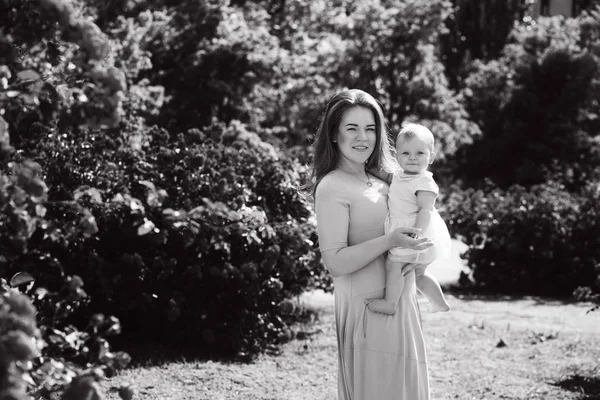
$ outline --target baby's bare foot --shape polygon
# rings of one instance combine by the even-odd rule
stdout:
[[[442,303],[444,304],[433,305],[435,304],[430,304],[428,308],[428,312],[432,313],[441,312],[447,312],[450,310],[450,306],[446,303]]]
[[[367,306],[371,311],[388,315],[393,315],[396,313],[397,305],[393,303],[385,301],[384,299],[372,299],[367,302]]]

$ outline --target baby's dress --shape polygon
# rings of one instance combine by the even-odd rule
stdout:
[[[394,174],[389,191],[388,204],[389,211],[385,223],[385,234],[399,227],[414,227],[416,222],[418,207],[416,194],[418,190],[434,192],[437,197],[439,190],[430,171],[426,171],[420,174],[411,175],[400,171]],[[431,219],[428,227],[420,234],[430,239],[435,245],[425,250],[416,250],[397,247],[390,250],[388,257],[395,262],[429,264],[439,257],[444,258],[449,257],[451,241],[447,227],[435,208],[431,213]]]

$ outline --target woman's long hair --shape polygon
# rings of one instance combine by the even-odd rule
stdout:
[[[374,168],[380,171],[393,172],[395,162],[383,114],[383,106],[371,95],[359,89],[348,89],[338,93],[330,99],[322,115],[315,142],[313,144],[313,162],[311,180],[305,187],[312,195],[313,199],[318,185],[324,176],[336,168],[340,160],[340,155],[337,146],[333,141],[338,131],[344,113],[349,109],[357,106],[367,108],[373,112],[376,125],[376,142],[374,151],[365,164],[366,169]]]

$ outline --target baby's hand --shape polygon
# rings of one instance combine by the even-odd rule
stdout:
[[[408,233],[407,235],[410,237],[414,239],[418,239],[419,238],[419,234],[417,233]]]

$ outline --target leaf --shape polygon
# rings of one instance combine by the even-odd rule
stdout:
[[[8,131],[9,125],[0,115],[0,143],[7,143],[8,145],[9,139],[9,135]]]
[[[48,293],[48,292],[49,291],[44,288],[37,288],[35,291],[35,297],[39,300],[43,299]]]
[[[31,195],[33,200],[37,202],[36,199],[41,199],[45,196],[48,191],[47,185],[41,179],[37,178],[33,178],[27,186],[27,192]]]
[[[253,230],[249,232],[247,236],[247,240],[249,244],[253,244],[251,243],[253,242],[260,245],[261,243],[262,245],[262,240],[257,236],[256,231]]]
[[[104,357],[111,356],[109,349],[110,347],[108,343],[105,339],[102,338],[98,339],[97,344],[99,345],[98,358],[101,361]]]
[[[138,183],[144,186],[148,189],[154,191],[156,190],[155,186],[152,182],[145,180],[141,180],[143,181],[139,181]]]
[[[155,191],[148,191],[148,194],[146,198],[146,203],[151,207],[160,207],[162,204],[162,202]]]
[[[21,374],[21,378],[26,382],[33,387],[37,385],[31,376],[28,372]]]
[[[136,199],[132,199],[130,202],[129,206],[131,211],[134,213],[142,213],[142,215],[145,211],[145,209],[143,205],[140,200]]]
[[[84,185],[79,187],[73,192],[73,197],[75,201],[86,195],[90,197],[91,200],[95,203],[101,204],[103,202],[101,194],[99,190],[95,188],[87,186],[88,185]]]
[[[60,335],[56,334],[50,334],[48,337],[48,339],[51,343],[56,344],[60,344],[64,343],[64,337]]]
[[[107,326],[105,326],[104,335],[107,336],[115,335],[121,333],[122,329],[119,319],[113,316],[112,316],[110,317],[109,317],[107,322],[108,322]]]
[[[57,90],[52,83],[48,82],[44,82],[42,88],[49,96],[53,101],[59,101],[61,100],[61,96],[59,94]]]
[[[46,214],[47,210],[46,207],[41,204],[37,204],[35,207],[35,212],[37,216],[43,218]]]
[[[88,98],[85,94],[84,92],[79,89],[76,88],[71,90],[71,95],[72,93],[73,98],[80,102],[88,102]]]
[[[22,98],[25,104],[33,106],[38,105],[40,104],[39,99],[37,96],[29,93],[25,93]]]
[[[94,216],[90,215],[81,218],[80,223],[79,225],[82,230],[82,232],[85,237],[90,237],[98,232],[99,230]]]
[[[70,98],[71,94],[71,92],[69,88],[66,84],[63,84],[56,86],[56,91],[59,97],[63,100]]]
[[[35,280],[32,275],[26,272],[18,272],[11,278],[10,283],[11,286],[14,287],[24,284],[32,282]]]
[[[25,81],[26,80],[37,80],[41,78],[41,76],[36,71],[30,70],[25,70],[18,73],[17,72],[17,77],[21,80]]]
[[[145,235],[152,231],[155,227],[154,223],[146,218],[144,218],[144,223],[139,226],[137,230],[137,235],[141,236]]]

